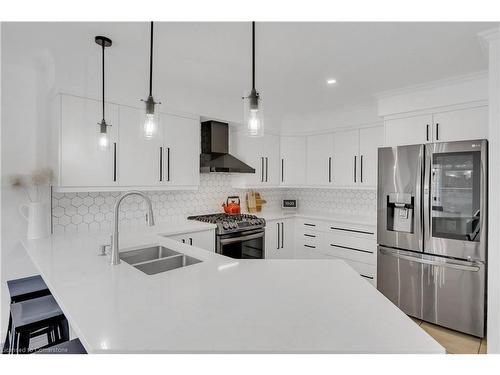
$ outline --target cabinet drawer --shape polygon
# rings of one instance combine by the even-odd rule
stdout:
[[[356,236],[343,234],[333,233],[329,233],[326,237],[326,242],[327,247],[335,246],[349,250],[361,252],[367,252],[373,255],[376,251],[376,242],[373,236]]]
[[[354,261],[347,259],[339,257],[335,257],[335,258],[340,259],[344,261],[352,268],[364,278],[369,281],[374,285],[376,285],[376,267],[373,265],[368,264]]]
[[[348,259],[353,261],[365,263],[373,265],[376,264],[376,254],[373,252],[369,252],[365,250],[361,250],[341,245],[336,245],[331,243],[327,243],[320,251],[325,253],[326,255]]]
[[[297,227],[299,230],[312,231],[320,231],[324,230],[324,222],[320,221],[321,220],[312,219],[298,218],[297,221]]]

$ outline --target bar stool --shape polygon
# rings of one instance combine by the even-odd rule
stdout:
[[[53,346],[49,348],[44,348],[37,351],[36,350],[36,354],[87,354],[87,352],[83,346],[78,338],[72,340],[64,342],[60,344]]]
[[[7,281],[7,282],[11,303],[21,302],[30,299],[50,295],[50,291],[40,275],[33,276],[27,277]],[[10,348],[11,338],[12,317],[9,313],[9,318],[8,329],[6,338],[3,349],[3,353],[8,353]],[[38,335],[45,334],[41,330]]]
[[[69,327],[62,311],[52,295],[49,295],[11,304],[11,311],[12,323],[11,332],[10,353],[30,353],[29,349],[30,339],[41,334],[47,334],[48,343],[46,347],[52,346],[60,343],[69,340]]]

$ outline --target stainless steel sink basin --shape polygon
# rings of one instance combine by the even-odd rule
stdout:
[[[151,246],[145,248],[120,252],[120,259],[141,271],[149,275],[151,275],[176,269],[202,262],[200,260],[161,246]]]
[[[120,259],[132,265],[139,263],[155,260],[175,255],[181,255],[180,253],[164,247],[162,246],[152,246],[150,247],[122,252],[119,253]]]

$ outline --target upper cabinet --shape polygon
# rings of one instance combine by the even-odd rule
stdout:
[[[60,99],[60,127],[52,133],[59,136],[58,142],[59,150],[58,160],[54,162],[54,170],[58,172],[56,184],[61,187],[73,188],[82,187],[94,187],[107,186],[112,187],[118,185],[117,156],[117,145],[119,133],[119,111],[118,106],[111,104],[106,104],[106,122],[111,125],[108,129],[110,133],[110,148],[104,152],[97,149],[97,124],[102,120],[102,107],[99,101],[74,96],[62,95]]]
[[[179,187],[185,186],[186,187],[199,185],[200,145],[200,122],[199,118],[189,118],[160,113],[160,129],[163,134],[162,161],[162,171],[161,182],[167,185]]]
[[[306,138],[302,136],[282,136],[280,139],[280,184],[284,186],[302,186],[306,184]]]
[[[97,124],[102,118],[100,101],[67,95],[60,95],[60,124],[54,133],[60,151],[54,162],[54,169],[59,172],[55,189],[59,191],[98,191],[121,190],[128,188],[152,189],[191,188],[199,185],[200,123],[198,117],[186,117],[161,113],[157,114],[159,129],[157,136],[151,140],[144,140],[142,133],[144,111],[140,109],[106,103],[106,120],[111,126],[107,129],[110,133],[110,148],[104,152],[97,149]]]
[[[334,134],[321,134],[319,135],[313,135],[307,137],[306,175],[307,185],[316,186],[328,186],[333,184],[333,171],[334,141]]]
[[[280,167],[279,157],[280,159],[280,143],[279,136],[270,134],[266,134],[262,137],[248,137],[245,132],[239,131],[231,132],[230,141],[231,154],[255,169],[255,173],[234,174],[233,179],[234,185],[241,187],[274,187],[279,185]]]
[[[377,182],[378,151],[378,148],[383,146],[384,142],[384,130],[382,126],[374,127],[359,129],[359,177],[358,181],[360,186],[367,187],[377,187]]]
[[[475,107],[436,113],[414,116],[405,118],[385,120],[385,146],[393,146],[434,142],[442,142],[466,140],[479,139],[484,139],[488,138],[488,113],[487,106]]]

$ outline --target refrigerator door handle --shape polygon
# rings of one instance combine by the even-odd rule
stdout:
[[[424,247],[428,252],[430,249],[431,243],[430,239],[431,235],[432,218],[431,191],[432,165],[432,144],[426,146],[425,151],[423,166],[423,214],[422,212],[423,220],[423,227]]]
[[[391,250],[386,248],[380,247],[381,253],[390,256],[427,265],[442,267],[474,272],[478,272],[483,264],[475,262],[466,262],[470,265],[460,263],[456,263],[448,261],[436,261],[425,259],[418,257],[399,253],[397,250]]]

